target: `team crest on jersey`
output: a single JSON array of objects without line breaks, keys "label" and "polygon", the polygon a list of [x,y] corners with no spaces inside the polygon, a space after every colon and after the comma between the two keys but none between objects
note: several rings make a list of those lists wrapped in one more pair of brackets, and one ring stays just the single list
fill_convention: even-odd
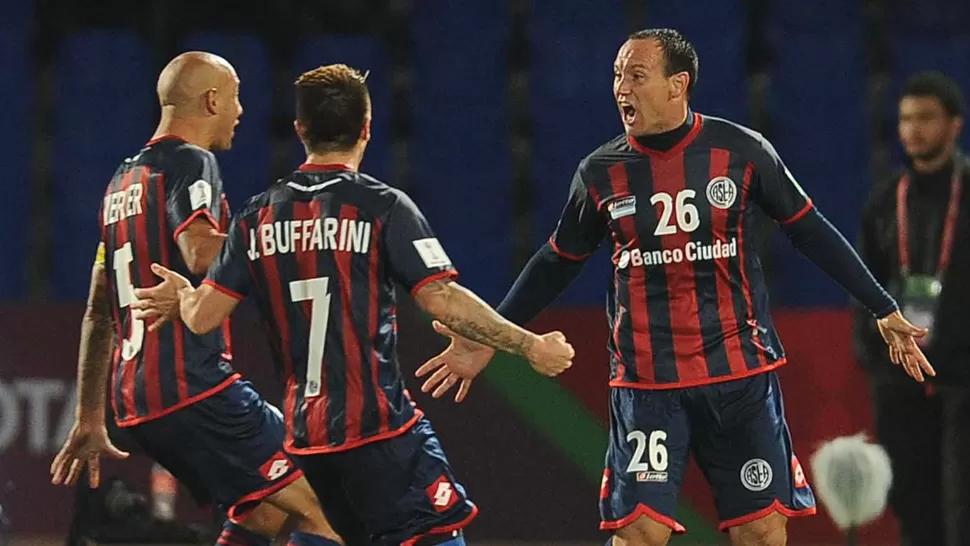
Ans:
[{"label": "team crest on jersey", "polygon": [[706,193],[708,199],[712,206],[721,209],[728,209],[735,203],[737,196],[737,187],[733,180],[727,177],[718,177],[711,179],[707,186]]},{"label": "team crest on jersey", "polygon": [[610,215],[611,219],[615,220],[627,216],[635,214],[636,210],[636,196],[629,196],[616,199],[611,202],[607,205],[607,209]]}]

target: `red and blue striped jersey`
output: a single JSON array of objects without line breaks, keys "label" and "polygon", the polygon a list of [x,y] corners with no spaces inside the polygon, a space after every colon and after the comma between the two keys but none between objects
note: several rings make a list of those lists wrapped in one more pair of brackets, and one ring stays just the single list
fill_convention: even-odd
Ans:
[{"label": "red and blue striped jersey", "polygon": [[192,278],[176,243],[179,234],[196,218],[205,218],[224,233],[228,220],[228,209],[217,164],[210,152],[174,137],[165,137],[148,142],[138,153],[121,164],[108,185],[101,209],[102,240],[106,271],[112,296],[116,338],[111,393],[117,422],[121,426],[129,426],[162,416],[217,392],[237,377],[230,364],[228,321],[221,330],[202,336],[195,336],[180,322],[166,324],[156,332],[148,332],[143,320],[133,320],[129,306],[134,300],[133,288],[152,286],[159,282],[149,267],[154,261]]},{"label": "red and blue striped jersey", "polygon": [[226,243],[204,282],[236,298],[254,297],[266,327],[275,362],[286,381],[283,409],[287,425],[286,449],[292,453],[307,454],[339,451],[404,433],[421,415],[404,386],[396,354],[397,332],[395,282],[414,292],[433,280],[454,278],[458,275],[420,211],[406,194],[342,165],[306,165],[248,201],[232,221]]},{"label": "red and blue striped jersey", "polygon": [[646,148],[624,134],[606,143],[583,160],[575,174],[568,201],[549,243],[563,257],[576,260],[587,258],[608,235],[612,243],[613,282],[607,310],[612,333],[607,345],[611,358],[611,385],[652,389],[687,387],[734,379],[770,370],[785,363],[785,354],[770,316],[768,290],[755,248],[755,207],[780,224],[794,221],[811,210],[811,202],[772,147],[760,134],[725,120],[696,114],[690,132],[675,147],[663,152]]}]

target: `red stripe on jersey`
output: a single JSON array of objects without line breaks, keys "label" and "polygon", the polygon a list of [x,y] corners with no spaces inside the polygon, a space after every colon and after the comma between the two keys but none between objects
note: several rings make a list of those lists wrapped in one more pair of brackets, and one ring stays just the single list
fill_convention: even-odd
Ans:
[{"label": "red stripe on jersey", "polygon": [[[348,240],[345,247],[341,244],[337,245],[348,250],[334,252],[334,257],[339,277],[338,285],[341,291],[341,300],[342,324],[345,364],[345,399],[346,409],[345,413],[346,431],[345,442],[357,442],[361,437],[364,397],[362,378],[361,346],[353,314],[353,279],[352,262],[353,254],[350,250]],[[357,219],[357,209],[349,205],[341,205],[339,216],[341,225]],[[341,233],[349,233],[349,227]],[[344,242],[342,236],[340,243]]]},{"label": "red stripe on jersey", "polygon": [[[738,215],[738,225],[737,229],[738,237],[738,258],[740,265],[740,269],[742,284],[742,291],[745,299],[748,316],[747,315],[747,323],[754,328],[752,336],[756,346],[761,345],[757,338],[758,332],[755,319],[749,282],[747,278],[746,265],[744,254],[743,236],[744,214]],[[746,164],[742,186],[741,199],[741,211],[746,210],[747,201],[754,169],[753,163]],[[768,366],[764,353],[760,350],[757,351],[760,367]]]},{"label": "red stripe on jersey", "polygon": [[[646,299],[646,269],[642,267],[631,267],[628,282],[628,314],[631,326],[635,364],[638,377],[648,382],[654,382],[655,378],[649,318]],[[633,214],[619,218],[620,232],[627,241],[620,241],[614,232],[616,250],[613,259],[616,264],[622,249],[632,250],[640,248]],[[607,170],[614,198],[624,197],[630,194],[627,172],[623,163],[616,163]],[[615,324],[614,338],[619,349],[619,319]],[[622,303],[617,301],[617,318],[622,317]],[[618,350],[618,356],[622,356],[622,352]]]},{"label": "red stripe on jersey", "polygon": [[[734,307],[732,292],[731,279],[728,266],[730,261],[730,257],[722,257],[714,261],[717,269],[716,274],[716,287],[718,299],[718,313],[724,340],[727,359],[732,375],[744,373],[747,369],[742,348],[738,336],[738,322]],[[716,207],[712,207],[712,220],[714,243],[728,243],[727,225],[729,210]],[[727,176],[729,171],[730,151],[722,149],[711,149],[710,174],[711,179]]]},{"label": "red stripe on jersey", "polygon": [[[368,322],[369,339],[374,341],[378,339],[379,289],[379,279],[378,275],[379,261],[380,236],[382,228],[380,220],[375,220],[371,234],[369,261],[369,276],[368,285],[369,289]],[[373,386],[377,401],[380,419],[379,426],[379,433],[383,433],[388,430],[388,423],[389,403],[383,390],[380,385],[379,357],[376,346],[372,342],[370,358],[371,362],[371,375]]]},{"label": "red stripe on jersey", "polygon": [[[263,269],[263,274],[268,292],[267,296],[272,308],[273,318],[279,333],[280,350],[283,356],[283,362],[287,380],[287,386],[284,403],[286,409],[285,418],[287,422],[286,431],[288,444],[292,444],[293,440],[292,432],[293,428],[292,416],[295,415],[295,409],[298,387],[294,378],[294,369],[290,345],[290,334],[285,302],[289,301],[289,294],[283,295],[277,263],[277,254],[263,255],[260,259]],[[273,224],[275,213],[272,207],[262,208],[257,223],[257,227],[264,224]],[[322,433],[325,439],[327,434],[324,426]],[[308,429],[308,434],[315,432]]]},{"label": "red stripe on jersey", "polygon": [[[327,370],[326,365],[327,357],[325,353],[320,363],[320,377],[312,379],[320,384],[320,394],[316,396],[306,397],[304,401],[307,433],[312,445],[316,445],[317,440],[326,442],[329,436],[328,429],[327,409],[331,402],[327,386]],[[307,280],[319,278],[318,259],[318,253],[314,251],[306,252],[291,249],[296,263],[297,275],[300,280]],[[294,226],[305,220],[324,217],[319,200],[308,202],[293,202],[293,214]],[[312,313],[313,301],[307,300],[299,303],[294,302],[301,310],[307,325],[322,319],[322,317],[314,317]],[[296,243],[297,237],[290,237],[291,245]],[[332,294],[334,288],[333,284],[329,284],[328,289]],[[305,377],[303,382],[309,382],[311,378]],[[306,239],[302,239],[302,244],[307,244]],[[331,309],[327,308],[324,312],[329,313]]]},{"label": "red stripe on jersey", "polygon": [[[664,265],[666,275],[672,337],[678,377],[678,382],[690,382],[709,377],[704,350],[704,341],[701,332],[694,265],[685,255],[681,261]],[[678,205],[682,194],[686,189],[686,181],[683,155],[679,154],[669,159],[652,158],[650,162],[655,196],[664,192],[669,196],[656,207],[659,222],[667,222],[668,231],[661,238],[664,249],[680,253],[691,241],[690,232],[680,228]]]},{"label": "red stripe on jersey", "polygon": [[[134,397],[136,370],[139,356],[137,353],[132,360],[124,362],[122,373],[122,397],[126,418],[138,413]],[[129,229],[130,218],[116,222],[117,239],[122,245],[130,243],[132,238],[137,238],[137,230]],[[118,191],[126,191],[130,186],[135,170],[129,170],[123,177]],[[130,307],[128,311],[128,331],[124,339],[130,338],[133,321]],[[132,265],[127,264],[123,266],[129,268],[129,274]],[[123,340],[118,344],[123,346]]]},{"label": "red stripe on jersey", "polygon": [[[148,416],[162,409],[162,391],[159,376],[161,353],[160,341],[158,332],[148,332],[146,324],[143,345],[141,351],[142,379],[145,392]],[[149,219],[147,214],[139,214],[135,216],[138,272],[137,286],[149,287],[157,284],[156,278],[150,268],[152,261],[150,250],[148,225]],[[149,190],[150,173],[147,168],[142,167],[138,169],[138,182],[142,187],[143,210],[147,210],[147,194]],[[164,246],[164,241],[158,241]]]}]

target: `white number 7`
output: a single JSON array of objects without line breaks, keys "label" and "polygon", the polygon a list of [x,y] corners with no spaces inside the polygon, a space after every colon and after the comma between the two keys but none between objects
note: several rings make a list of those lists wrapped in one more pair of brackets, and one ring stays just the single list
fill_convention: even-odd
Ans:
[{"label": "white number 7", "polygon": [[[115,250],[113,254],[113,261],[119,305],[121,309],[127,308],[135,301],[134,290],[131,279],[130,264],[134,261],[131,243],[127,242],[122,247]],[[130,361],[139,353],[143,345],[145,332],[144,321],[135,319],[129,310],[129,321],[130,337],[122,341],[122,357],[124,361]]]},{"label": "white number 7", "polygon": [[311,300],[310,330],[306,374],[306,382],[304,396],[308,398],[319,396],[322,390],[321,380],[322,374],[322,368],[329,316],[331,295],[328,290],[329,278],[324,277],[293,281],[289,283],[291,300],[295,302]]}]

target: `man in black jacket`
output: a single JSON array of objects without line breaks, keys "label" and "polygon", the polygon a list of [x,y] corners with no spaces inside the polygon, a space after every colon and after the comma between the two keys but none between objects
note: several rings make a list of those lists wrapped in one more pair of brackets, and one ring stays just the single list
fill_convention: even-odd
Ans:
[{"label": "man in black jacket", "polygon": [[938,373],[925,384],[913,383],[898,366],[891,365],[885,345],[868,313],[857,306],[855,325],[855,345],[857,356],[869,374],[878,440],[887,450],[893,463],[894,481],[889,500],[899,522],[903,544],[957,545],[970,539],[970,332],[966,328],[966,310],[970,305],[970,178],[970,162],[956,146],[963,125],[964,103],[960,88],[943,74],[928,72],[913,76],[906,84],[899,105],[899,136],[909,162],[894,178],[873,188],[865,208],[859,244],[859,254],[880,283],[899,301],[905,315],[916,325],[931,331],[920,343]]}]

